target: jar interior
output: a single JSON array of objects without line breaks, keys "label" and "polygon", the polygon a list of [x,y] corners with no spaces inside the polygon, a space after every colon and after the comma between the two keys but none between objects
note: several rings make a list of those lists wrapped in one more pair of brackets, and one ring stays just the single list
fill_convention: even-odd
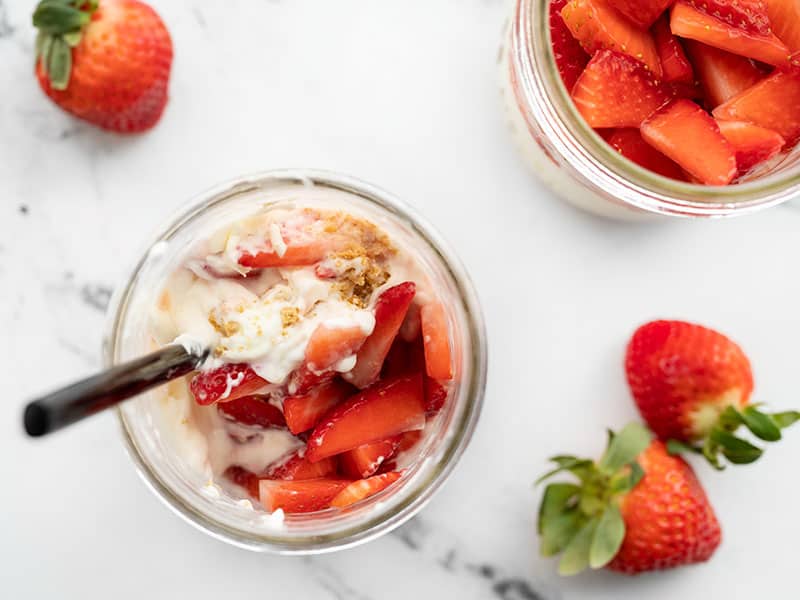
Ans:
[{"label": "jar interior", "polygon": [[608,189],[612,200],[622,200],[658,212],[670,212],[711,216],[726,214],[733,208],[764,207],[796,197],[800,183],[800,149],[797,145],[752,171],[736,183],[722,187],[700,185],[669,179],[641,167],[623,157],[604,141],[585,121],[578,111],[561,79],[552,50],[549,23],[549,0],[519,0],[516,21],[512,26],[516,37],[516,59],[530,78],[522,77],[528,102],[543,105],[545,113],[538,118],[549,126],[545,135],[567,167],[575,170],[577,176]]},{"label": "jar interior", "polygon": [[480,330],[476,328],[476,307],[464,301],[470,292],[464,288],[463,273],[454,274],[452,261],[445,257],[429,232],[410,219],[401,205],[346,183],[299,177],[276,177],[243,182],[215,194],[210,200],[184,214],[152,245],[120,298],[106,354],[107,362],[121,362],[138,356],[152,349],[148,320],[163,281],[181,262],[189,248],[218,226],[265,208],[311,205],[318,206],[335,191],[336,208],[364,217],[388,231],[398,247],[411,249],[445,307],[452,335],[456,376],[445,408],[427,425],[417,460],[405,470],[397,484],[346,509],[330,509],[302,515],[271,516],[255,503],[232,494],[228,487],[210,479],[210,471],[199,467],[202,457],[188,455],[163,419],[181,418],[165,406],[167,395],[157,390],[125,403],[119,411],[130,450],[148,484],[177,512],[213,535],[253,549],[269,549],[287,552],[312,549],[323,550],[366,539],[381,525],[399,524],[417,510],[447,474],[473,428],[482,396],[485,358]]}]

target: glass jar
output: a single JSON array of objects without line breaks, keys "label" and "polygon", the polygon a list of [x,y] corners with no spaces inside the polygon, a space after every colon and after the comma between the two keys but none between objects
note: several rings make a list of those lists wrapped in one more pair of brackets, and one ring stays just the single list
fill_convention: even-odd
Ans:
[{"label": "glass jar", "polygon": [[654,214],[688,217],[717,217],[746,214],[800,197],[800,148],[796,147],[778,162],[744,182],[722,187],[702,186],[665,178],[642,168],[621,156],[591,129],[577,111],[560,77],[551,49],[549,29],[549,0],[516,0],[500,57],[502,91],[515,138],[526,160],[544,182],[559,196],[578,207],[603,216],[632,220]]},{"label": "glass jar", "polygon": [[174,269],[182,253],[214,223],[227,222],[231,215],[256,204],[270,206],[269,191],[296,185],[299,199],[308,187],[327,188],[347,193],[347,204],[380,226],[391,230],[391,235],[414,250],[443,302],[452,332],[456,375],[450,399],[422,443],[419,459],[405,470],[399,483],[368,499],[343,510],[331,509],[311,514],[287,516],[283,521],[254,508],[248,500],[234,499],[205,475],[189,467],[157,425],[158,413],[154,404],[164,398],[154,391],[121,405],[118,413],[128,451],[144,481],[175,513],[210,535],[243,548],[286,554],[306,554],[333,551],[366,542],[403,524],[426,504],[452,471],[470,439],[478,419],[485,391],[487,352],[483,319],[474,287],[456,255],[426,221],[405,204],[380,189],[346,176],[310,170],[283,170],[243,177],[202,194],[162,228],[123,284],[114,292],[104,342],[104,362],[107,367],[143,354],[148,348],[148,316],[165,277]]}]

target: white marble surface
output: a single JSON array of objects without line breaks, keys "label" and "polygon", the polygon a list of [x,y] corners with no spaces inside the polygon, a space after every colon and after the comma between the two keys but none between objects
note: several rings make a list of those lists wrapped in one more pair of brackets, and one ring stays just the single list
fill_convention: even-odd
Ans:
[{"label": "white marble surface", "polygon": [[[176,50],[170,104],[161,125],[142,137],[120,138],[103,134],[58,112],[41,94],[31,74],[33,33],[28,23],[33,1],[0,0],[0,321],[3,327],[0,361],[4,395],[0,417],[0,580],[4,598],[244,598],[280,596],[348,600],[421,598],[594,599],[795,598],[797,561],[800,431],[793,431],[758,464],[719,476],[701,464],[698,469],[724,525],[724,542],[712,562],[702,566],[630,579],[602,572],[561,581],[552,561],[538,559],[533,524],[537,495],[530,486],[549,454],[567,450],[596,453],[603,443],[605,425],[619,426],[635,415],[623,381],[620,358],[626,337],[643,320],[662,316],[694,319],[720,328],[737,338],[753,357],[759,398],[783,409],[797,404],[799,209],[784,206],[744,220],[640,226],[603,222],[555,202],[522,165],[509,141],[496,89],[495,60],[507,4],[501,0],[330,1],[322,0],[153,0],[172,30]],[[420,208],[459,250],[481,293],[490,334],[491,364],[486,408],[474,441],[448,484],[420,516],[394,534],[352,551],[318,558],[291,559],[247,553],[205,537],[174,517],[141,483],[123,452],[114,418],[108,413],[43,442],[28,441],[21,433],[19,418],[24,399],[97,369],[104,307],[116,280],[155,224],[197,191],[243,172],[283,166],[311,166],[348,172],[384,186]]]}]

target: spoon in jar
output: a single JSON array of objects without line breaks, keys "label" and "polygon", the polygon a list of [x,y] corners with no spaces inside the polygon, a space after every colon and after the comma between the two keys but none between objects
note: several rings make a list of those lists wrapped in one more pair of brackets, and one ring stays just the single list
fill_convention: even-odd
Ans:
[{"label": "spoon in jar", "polygon": [[23,418],[25,430],[30,437],[39,437],[56,431],[141,393],[184,375],[198,368],[208,356],[209,350],[198,344],[183,344],[175,343],[150,354],[119,365],[34,400],[25,406]]}]

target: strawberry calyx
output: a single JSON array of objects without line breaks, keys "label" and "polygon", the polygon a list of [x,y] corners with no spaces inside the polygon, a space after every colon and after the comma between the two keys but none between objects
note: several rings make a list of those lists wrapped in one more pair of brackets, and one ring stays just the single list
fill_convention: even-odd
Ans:
[{"label": "strawberry calyx", "polygon": [[39,31],[36,41],[36,59],[41,61],[42,68],[47,75],[52,89],[65,90],[68,86],[72,65],[72,49],[80,43],[84,28],[90,21],[93,13],[97,10],[99,0],[41,0],[34,11],[32,19],[33,24]]},{"label": "strawberry calyx", "polygon": [[767,413],[759,410],[759,404],[753,404],[740,409],[728,405],[720,414],[716,422],[710,429],[706,436],[695,442],[671,439],[667,443],[667,450],[672,456],[686,452],[702,455],[716,470],[723,470],[725,466],[720,459],[720,455],[732,464],[749,464],[759,459],[765,450],[734,434],[742,425],[758,439],[768,442],[776,442],[782,438],[782,430],[800,420],[800,411],[789,411],[777,413]]},{"label": "strawberry calyx", "polygon": [[560,575],[574,575],[588,568],[599,569],[611,562],[618,552],[625,536],[625,523],[620,510],[620,504],[625,495],[636,487],[644,476],[644,471],[637,461],[638,457],[652,442],[652,433],[639,423],[630,423],[617,434],[609,431],[609,442],[599,462],[567,455],[554,456],[550,459],[557,467],[537,480],[537,484],[557,474],[568,471],[578,479],[579,483],[565,482],[550,483],[545,489],[539,509],[537,529],[541,539],[540,552],[546,558],[563,552],[558,568]]}]

